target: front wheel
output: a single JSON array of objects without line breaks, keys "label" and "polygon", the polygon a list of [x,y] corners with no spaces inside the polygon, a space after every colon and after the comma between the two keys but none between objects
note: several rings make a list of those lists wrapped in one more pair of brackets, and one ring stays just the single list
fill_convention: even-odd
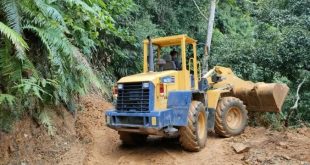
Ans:
[{"label": "front wheel", "polygon": [[184,126],[179,129],[180,138],[179,139],[181,145],[185,150],[195,152],[199,151],[204,148],[206,143],[207,137],[207,121],[205,109],[204,105],[201,102],[197,101],[192,101],[192,102],[189,109],[188,116],[188,122],[187,126]]},{"label": "front wheel", "polygon": [[247,111],[245,106],[241,100],[237,98],[233,97],[223,97],[219,102],[216,110],[215,123],[215,132],[219,135],[223,137],[229,137],[241,134],[244,130],[247,124],[248,120]]}]

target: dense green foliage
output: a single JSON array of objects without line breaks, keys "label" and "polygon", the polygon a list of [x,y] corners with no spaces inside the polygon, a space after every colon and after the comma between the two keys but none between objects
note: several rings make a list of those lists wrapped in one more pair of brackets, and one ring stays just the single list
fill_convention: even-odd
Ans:
[{"label": "dense green foliage", "polygon": [[93,54],[103,43],[99,36],[105,33],[115,36],[122,36],[119,33],[111,14],[114,9],[107,6],[116,2],[111,0],[107,4],[99,0],[90,0],[86,1],[78,0],[66,0],[62,1],[50,0],[1,0],[0,17],[0,61],[0,113],[1,127],[6,129],[7,121],[13,121],[10,119],[19,117],[24,112],[30,112],[35,117],[39,118],[43,124],[48,120],[45,116],[48,107],[63,104],[67,106],[69,110],[76,110],[77,106],[75,102],[79,94],[85,94],[90,87],[99,89],[104,91],[105,87],[101,79],[98,79],[89,61],[93,59]]},{"label": "dense green foliage", "polygon": [[[290,94],[284,107],[281,116],[282,120],[286,120],[288,112],[293,105],[296,99],[295,95],[297,86],[305,79],[305,82],[301,88],[300,93],[300,100],[298,109],[290,117],[292,124],[299,124],[304,121],[310,122],[310,117],[309,113],[310,107],[310,101],[308,98],[310,91],[310,36],[309,28],[310,4],[305,0],[298,1],[294,0],[287,0],[273,1],[261,0],[263,1],[243,2],[219,3],[219,8],[216,26],[215,36],[211,56],[211,62],[213,65],[218,64],[232,67],[237,73],[245,79],[256,81],[273,82],[280,82],[287,83],[290,88]],[[271,116],[273,118],[271,114],[266,114]]]},{"label": "dense green foliage", "polygon": [[[17,118],[26,111],[30,113],[48,127],[52,127],[47,116],[49,107],[62,104],[67,106],[72,112],[78,108],[76,102],[79,96],[93,89],[108,94],[108,87],[118,79],[123,76],[140,72],[142,67],[142,54],[141,41],[148,35],[155,37],[159,36],[179,34],[186,34],[198,40],[198,53],[202,58],[204,43],[207,32],[207,20],[200,14],[193,1],[162,0],[37,0],[0,0],[0,125],[0,129],[7,130],[13,118]],[[283,82],[288,84],[291,90],[280,119],[284,121],[295,100],[295,94],[298,84],[306,77],[305,83],[301,86],[299,107],[296,112],[292,113],[290,123],[295,125],[305,121],[310,123],[310,83],[309,78],[310,62],[310,38],[309,34],[310,20],[310,3],[306,0],[281,0],[277,1],[259,0],[219,0],[217,4],[215,23],[209,65],[221,65],[232,67],[235,72],[243,78],[254,81],[277,82]],[[196,0],[200,10],[208,16],[209,0]],[[266,114],[268,119],[274,120],[275,116],[271,114]]]}]

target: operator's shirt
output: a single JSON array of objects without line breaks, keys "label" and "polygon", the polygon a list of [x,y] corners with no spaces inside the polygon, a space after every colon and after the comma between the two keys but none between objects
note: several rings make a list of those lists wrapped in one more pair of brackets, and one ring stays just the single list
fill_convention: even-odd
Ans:
[{"label": "operator's shirt", "polygon": [[176,66],[177,70],[181,70],[182,66],[181,63],[178,58],[175,58],[171,60],[174,61],[174,62]]}]

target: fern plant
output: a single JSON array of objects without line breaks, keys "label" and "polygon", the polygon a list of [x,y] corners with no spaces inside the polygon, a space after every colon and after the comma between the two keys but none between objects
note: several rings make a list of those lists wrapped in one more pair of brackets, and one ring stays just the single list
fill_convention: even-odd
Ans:
[{"label": "fern plant", "polygon": [[101,1],[65,0],[61,1],[39,0],[2,0],[0,10],[0,30],[0,112],[4,109],[10,109],[10,113],[15,113],[16,108],[25,112],[30,111],[34,111],[30,114],[41,114],[36,117],[50,130],[53,128],[44,107],[54,106],[60,104],[65,104],[69,107],[73,107],[76,96],[87,93],[89,88],[93,87],[98,89],[103,92],[108,92],[103,85],[102,80],[98,79],[89,61],[92,59],[92,54],[100,42],[98,37],[101,30],[116,32],[112,18],[107,11],[105,3]]},{"label": "fern plant", "polygon": [[6,25],[2,22],[0,20],[0,31],[2,35],[3,35],[13,43],[17,52],[16,54],[20,59],[24,59],[25,53],[25,49],[28,49],[28,45],[27,44],[21,36],[20,34],[19,34],[15,31]]},{"label": "fern plant", "polygon": [[15,96],[8,94],[0,94],[0,105],[6,104],[10,107],[13,108],[15,103]]}]

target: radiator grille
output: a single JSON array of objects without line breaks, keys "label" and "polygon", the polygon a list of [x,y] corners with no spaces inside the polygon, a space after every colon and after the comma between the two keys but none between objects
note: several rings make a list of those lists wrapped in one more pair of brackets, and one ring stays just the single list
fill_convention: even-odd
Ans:
[{"label": "radiator grille", "polygon": [[122,89],[118,91],[117,106],[117,111],[124,112],[149,112],[150,89],[151,88],[143,88],[142,85],[143,83],[141,82],[139,83],[129,83],[123,84],[123,89]]}]

